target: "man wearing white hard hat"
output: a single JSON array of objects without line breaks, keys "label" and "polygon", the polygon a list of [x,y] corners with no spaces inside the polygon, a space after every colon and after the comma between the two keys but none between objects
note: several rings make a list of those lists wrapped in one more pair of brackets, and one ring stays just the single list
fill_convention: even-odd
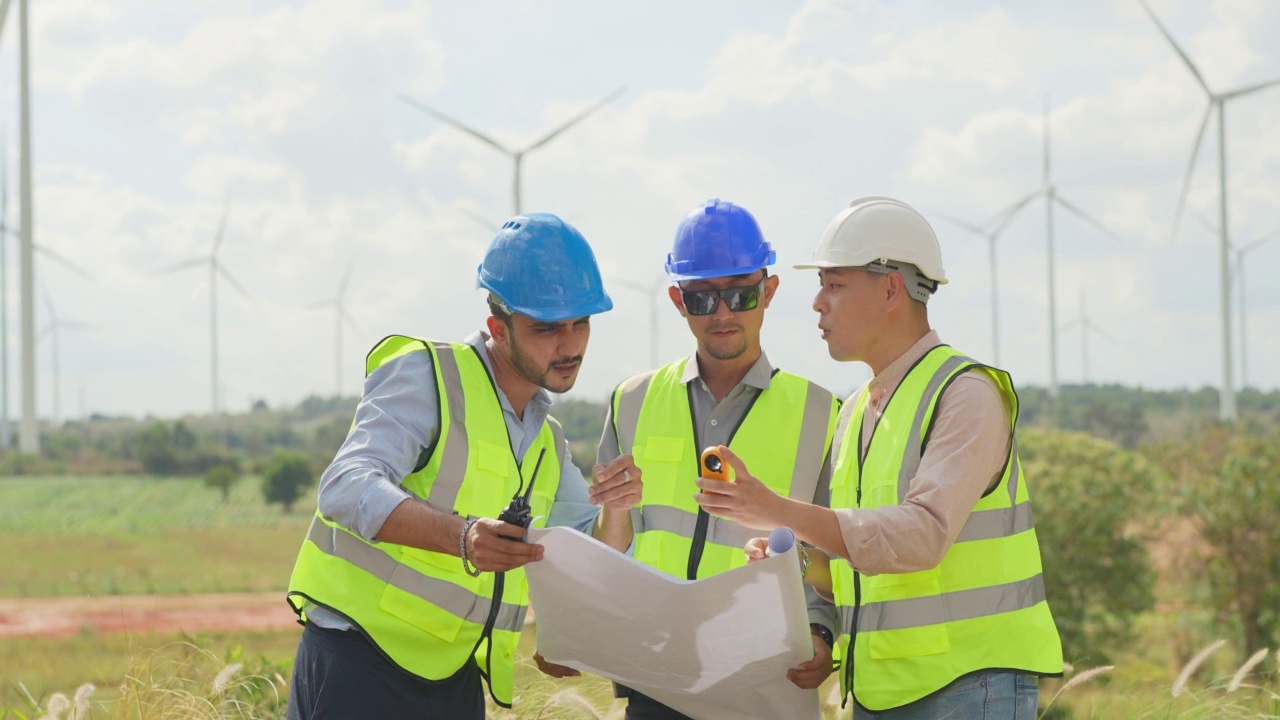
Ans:
[{"label": "man wearing white hard hat", "polygon": [[[837,643],[844,698],[852,694],[859,718],[1036,718],[1039,676],[1060,676],[1063,666],[1059,635],[1047,604],[1027,485],[1017,454],[1016,425],[1018,399],[1009,376],[944,344],[929,324],[927,304],[946,279],[937,237],[923,216],[905,203],[881,196],[856,200],[829,222],[811,262],[795,267],[817,269],[821,287],[813,302],[820,331],[834,360],[867,362],[874,377],[845,402],[832,449],[831,510],[773,494],[732,452],[724,452],[737,476],[734,483],[700,480],[702,508],[751,527],[790,526],[800,539],[830,554],[829,574],[816,562],[805,579],[821,592],[831,593],[841,613],[841,635]],[[747,546],[749,556],[763,557],[763,538]]]}]

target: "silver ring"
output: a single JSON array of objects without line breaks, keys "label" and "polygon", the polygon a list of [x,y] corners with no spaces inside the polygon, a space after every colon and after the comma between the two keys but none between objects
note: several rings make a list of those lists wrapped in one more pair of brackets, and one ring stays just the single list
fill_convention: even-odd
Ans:
[{"label": "silver ring", "polygon": [[630,481],[629,469],[624,469],[624,478],[623,482],[625,483],[629,483]]}]

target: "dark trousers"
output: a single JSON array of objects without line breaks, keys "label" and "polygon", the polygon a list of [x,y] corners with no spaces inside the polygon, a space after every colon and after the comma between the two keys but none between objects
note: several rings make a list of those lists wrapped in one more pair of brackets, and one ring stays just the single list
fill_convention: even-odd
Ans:
[{"label": "dark trousers", "polygon": [[650,697],[632,689],[615,684],[615,696],[628,698],[628,703],[625,714],[625,720],[694,720],[688,717]]},{"label": "dark trousers", "polygon": [[485,716],[483,686],[477,665],[471,660],[453,676],[442,681],[428,681],[411,675],[393,664],[361,632],[329,630],[308,624],[302,634],[294,663],[287,714],[288,720],[343,720],[363,718],[415,718],[427,720],[482,720]]}]

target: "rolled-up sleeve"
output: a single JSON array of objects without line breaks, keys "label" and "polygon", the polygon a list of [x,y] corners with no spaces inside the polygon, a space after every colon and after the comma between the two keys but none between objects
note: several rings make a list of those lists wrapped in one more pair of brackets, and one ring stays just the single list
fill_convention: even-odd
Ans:
[{"label": "rolled-up sleeve", "polygon": [[432,446],[439,435],[439,402],[431,356],[426,352],[415,352],[396,359],[378,368],[366,378],[353,425],[346,439],[333,460],[321,477],[318,496],[319,511],[325,517],[372,541],[391,512],[410,495],[400,486],[404,478],[414,470],[424,450]]},{"label": "rolled-up sleeve", "polygon": [[840,509],[836,511],[852,567],[866,575],[915,572],[937,566],[958,536],[978,499],[999,480],[1008,456],[1011,437],[1010,408],[986,371],[974,370],[957,377],[939,400],[934,425],[916,476],[911,480],[906,497],[900,504],[871,509]]}]

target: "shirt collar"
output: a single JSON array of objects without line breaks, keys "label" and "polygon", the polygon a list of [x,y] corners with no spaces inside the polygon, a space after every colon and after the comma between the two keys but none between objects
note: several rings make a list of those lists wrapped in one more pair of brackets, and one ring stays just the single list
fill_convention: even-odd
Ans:
[{"label": "shirt collar", "polygon": [[873,392],[881,388],[888,390],[895,388],[900,384],[909,370],[932,348],[941,344],[937,330],[931,330],[921,338],[877,375],[872,378],[869,384],[869,390]]},{"label": "shirt collar", "polygon": [[[748,386],[762,390],[768,390],[774,370],[766,354],[762,351],[760,356],[747,372],[739,384]],[[696,379],[701,379],[696,350],[686,361],[684,372],[680,382],[685,385]]]},{"label": "shirt collar", "polygon": [[[486,344],[490,337],[486,331],[478,330],[463,341],[474,349],[475,349],[494,383],[501,406],[504,411],[515,415],[514,409],[503,391],[496,382],[492,364]],[[536,406],[544,411],[550,408],[554,402],[552,396],[545,388],[539,387],[530,400],[530,405]]]}]

